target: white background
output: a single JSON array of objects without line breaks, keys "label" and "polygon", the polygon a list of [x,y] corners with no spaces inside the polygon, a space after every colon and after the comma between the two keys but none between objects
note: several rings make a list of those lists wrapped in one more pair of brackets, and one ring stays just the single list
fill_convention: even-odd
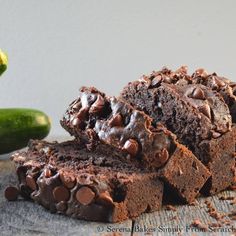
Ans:
[{"label": "white background", "polygon": [[65,133],[58,122],[67,106],[77,95],[79,87],[83,85],[93,85],[111,95],[118,95],[121,88],[129,81],[137,79],[142,75],[158,69],[165,65],[175,69],[183,64],[187,64],[191,72],[198,67],[204,67],[210,72],[214,71],[236,81],[236,1],[232,0],[201,0],[195,1],[189,0],[183,1],[165,0],[161,1],[153,0],[64,0],[10,0],[0,0],[0,48],[8,52],[9,60],[9,69],[0,80],[0,107],[28,107],[41,109],[51,116],[53,123],[52,135],[60,135]]}]

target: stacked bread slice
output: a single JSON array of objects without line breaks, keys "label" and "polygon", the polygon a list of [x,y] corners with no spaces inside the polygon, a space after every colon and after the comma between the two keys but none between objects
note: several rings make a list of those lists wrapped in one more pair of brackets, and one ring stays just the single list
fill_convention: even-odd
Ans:
[{"label": "stacked bread slice", "polygon": [[51,143],[35,140],[30,142],[27,152],[16,152],[13,156],[19,181],[20,194],[25,198],[32,199],[52,212],[56,212],[80,219],[109,222],[116,222],[139,216],[141,213],[154,211],[160,209],[165,196],[191,204],[200,193],[211,194],[224,190],[235,183],[235,144],[236,128],[233,123],[236,103],[233,83],[214,74],[209,76],[202,69],[189,76],[184,66],[175,72],[166,69],[156,72],[137,81],[131,82],[122,90],[120,98],[110,97],[94,88],[82,87],[78,98],[70,104],[61,121],[61,125],[73,136],[74,140],[61,143]]},{"label": "stacked bread slice", "polygon": [[203,193],[209,194],[213,194],[223,190],[231,185],[235,182],[235,140],[236,130],[234,122],[236,118],[235,110],[236,106],[236,98],[234,94],[235,84],[224,78],[220,77],[215,74],[209,75],[202,69],[197,70],[192,76],[189,76],[185,67],[182,67],[175,72],[165,68],[161,71],[153,72],[151,75],[142,77],[139,81],[131,82],[125,87],[121,93],[121,97],[130,103],[137,109],[143,110],[154,119],[155,124],[160,122],[177,135],[178,140],[189,148],[202,162],[211,171],[211,176],[202,190]]}]

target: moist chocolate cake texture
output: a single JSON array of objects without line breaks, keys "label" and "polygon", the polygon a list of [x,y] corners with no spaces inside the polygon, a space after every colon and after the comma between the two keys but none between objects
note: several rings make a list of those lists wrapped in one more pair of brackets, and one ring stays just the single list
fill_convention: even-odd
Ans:
[{"label": "moist chocolate cake texture", "polygon": [[[182,67],[176,72],[172,72],[165,68],[161,71],[157,72],[153,72],[150,76],[143,76],[140,80],[129,83],[121,93],[121,98],[128,102],[137,109],[142,110],[153,118],[154,124],[158,123],[162,123],[171,131],[176,134],[179,141],[187,146],[208,168],[212,175],[204,188],[204,192],[208,194],[212,194],[222,190],[233,184],[234,180],[235,156],[235,126],[232,126],[232,120],[229,109],[220,93],[204,85],[197,83],[193,83],[191,76],[187,75],[186,68]],[[221,173],[219,176],[219,169]]]},{"label": "moist chocolate cake texture", "polygon": [[163,197],[179,199],[191,204],[200,193],[213,194],[236,184],[235,144],[236,128],[236,84],[227,79],[219,76],[215,73],[209,75],[204,69],[199,69],[192,75],[188,75],[187,68],[183,66],[174,72],[166,68],[143,77],[137,81],[131,82],[122,90],[120,98],[110,97],[94,88],[82,87],[78,98],[72,102],[61,120],[61,125],[76,139],[62,143],[33,140],[29,143],[27,150],[16,152],[12,157],[20,185],[16,187],[11,186],[6,189],[5,196],[10,201],[16,200],[19,195],[26,199],[35,201],[53,213],[58,213],[85,220],[108,222],[117,222],[130,218],[136,217],[145,212],[149,212],[161,209]]},{"label": "moist chocolate cake texture", "polygon": [[27,151],[17,153],[13,156],[13,160],[16,165],[16,169],[19,180],[19,186],[21,195],[27,199],[31,199],[48,209],[53,213],[57,212],[63,214],[76,218],[94,221],[116,222],[135,217],[144,212],[150,212],[158,209],[162,206],[163,185],[158,176],[156,171],[148,171],[142,168],[138,167],[138,163],[132,162],[126,159],[124,153],[120,151],[103,144],[98,144],[92,152],[82,145],[78,145],[77,141],[70,141],[62,143],[50,143],[43,141],[31,141]]},{"label": "moist chocolate cake texture", "polygon": [[[208,171],[194,155],[184,146],[177,142],[175,135],[169,131],[162,125],[155,127],[151,125],[152,119],[144,113],[138,111],[125,102],[114,97],[108,97],[103,93],[94,88],[87,88],[83,87],[79,96],[68,108],[61,122],[62,126],[73,135],[85,142],[90,146],[96,145],[96,141],[100,141],[120,149],[127,153],[131,159],[135,159],[139,160],[143,166],[151,169],[156,168],[160,174],[160,177],[177,192],[180,197],[187,202],[192,202],[195,198],[210,175]],[[99,103],[99,110],[97,107]]]}]

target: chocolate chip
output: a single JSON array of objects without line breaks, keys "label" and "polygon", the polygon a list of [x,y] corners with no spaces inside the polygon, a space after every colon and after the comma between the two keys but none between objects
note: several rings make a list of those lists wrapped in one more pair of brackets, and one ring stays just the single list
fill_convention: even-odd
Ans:
[{"label": "chocolate chip", "polygon": [[162,76],[160,75],[156,75],[158,76],[154,77],[151,83],[152,87],[157,87],[159,84],[160,86],[160,84],[162,81]]},{"label": "chocolate chip", "polygon": [[226,85],[225,82],[220,79],[220,77],[214,77],[215,82],[219,88],[224,87]]},{"label": "chocolate chip", "polygon": [[104,107],[105,103],[104,98],[99,94],[98,93],[96,101],[94,102],[89,111],[91,113],[98,113],[102,111]]},{"label": "chocolate chip", "polygon": [[163,79],[163,82],[171,84],[172,83],[172,79],[168,76],[164,75],[162,75]]},{"label": "chocolate chip", "polygon": [[184,77],[180,79],[176,82],[176,85],[184,86],[185,85],[191,84],[192,82],[188,77]]},{"label": "chocolate chip", "polygon": [[192,98],[204,100],[205,99],[205,95],[203,90],[202,89],[197,87],[197,88],[194,89],[192,95],[191,96]]},{"label": "chocolate chip", "polygon": [[139,147],[138,143],[134,139],[130,139],[126,141],[122,149],[128,152],[131,156],[135,156],[137,154]]},{"label": "chocolate chip", "polygon": [[83,187],[82,187],[77,191],[76,196],[77,201],[81,203],[83,205],[87,205],[91,203],[95,197],[95,193],[94,192],[91,188],[85,186]]},{"label": "chocolate chip", "polygon": [[199,76],[204,77],[206,77],[208,74],[205,69],[201,68],[200,68],[196,70],[193,77]]},{"label": "chocolate chip", "polygon": [[73,176],[69,176],[65,174],[61,173],[60,174],[60,178],[64,186],[65,186],[70,189],[74,187],[76,182],[75,177]]},{"label": "chocolate chip", "polygon": [[18,196],[19,196],[19,192],[17,188],[12,186],[10,186],[6,188],[4,193],[5,197],[8,201],[13,201],[17,200]]},{"label": "chocolate chip", "polygon": [[113,200],[109,193],[109,192],[106,191],[106,192],[99,193],[101,194],[98,196],[97,202],[100,203],[107,205],[113,205]]},{"label": "chocolate chip", "polygon": [[47,169],[44,170],[44,175],[46,178],[50,178],[52,175],[51,170],[47,168]]},{"label": "chocolate chip", "polygon": [[68,189],[63,186],[59,186],[55,188],[54,187],[53,193],[53,195],[54,199],[58,202],[63,201],[68,201],[70,196],[70,193]]},{"label": "chocolate chip", "polygon": [[200,107],[199,106],[199,111],[209,118],[210,120],[211,118],[211,110],[209,105],[207,104],[204,105]]},{"label": "chocolate chip", "polygon": [[111,127],[118,126],[122,126],[123,124],[122,120],[122,116],[119,114],[117,114],[113,116],[109,122],[109,126]]},{"label": "chocolate chip", "polygon": [[29,188],[30,186],[30,189],[35,190],[37,189],[37,185],[36,182],[32,176],[28,175],[26,177],[26,183]]}]

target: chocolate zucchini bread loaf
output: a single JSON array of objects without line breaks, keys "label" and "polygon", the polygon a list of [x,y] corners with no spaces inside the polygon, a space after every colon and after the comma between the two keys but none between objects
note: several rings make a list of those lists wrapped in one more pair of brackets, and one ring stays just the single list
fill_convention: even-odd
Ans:
[{"label": "chocolate zucchini bread loaf", "polygon": [[[205,86],[200,84],[191,84],[191,79],[186,72],[186,68],[182,67],[178,72],[171,72],[165,69],[160,72],[154,72],[151,76],[143,77],[141,80],[129,83],[123,90],[121,94],[121,98],[128,102],[136,108],[143,111],[152,117],[155,123],[161,122],[170,130],[177,135],[179,141],[189,147],[193,152],[209,169],[212,175],[204,189],[206,193],[214,193],[222,190],[231,185],[234,180],[234,173],[235,159],[234,155],[235,149],[235,140],[236,128],[232,126],[232,122],[229,110],[222,97],[217,91],[213,91]],[[219,176],[219,169],[221,169],[221,173]]]},{"label": "chocolate zucchini bread loaf", "polygon": [[163,126],[159,125],[155,128],[151,125],[152,119],[143,112],[138,111],[128,104],[114,97],[108,97],[94,88],[87,88],[83,87],[78,99],[71,103],[61,122],[62,126],[70,133],[86,143],[89,148],[96,146],[97,142],[101,141],[107,144],[124,151],[128,155],[131,160],[138,160],[145,167],[152,169],[158,169],[161,178],[176,191],[179,196],[184,200],[191,203],[195,198],[210,175],[208,171],[194,155],[184,146],[178,143],[175,136]]},{"label": "chocolate zucchini bread loaf", "polygon": [[87,150],[83,145],[79,145],[77,141],[70,141],[62,143],[50,143],[42,141],[32,141],[27,151],[16,153],[13,157],[19,181],[20,192],[23,197],[31,199],[48,209],[53,213],[58,212],[75,218],[94,221],[116,222],[139,216],[142,212],[150,212],[158,209],[162,206],[163,185],[158,176],[156,171],[147,171],[139,167],[139,163],[134,160],[130,161],[126,158],[126,154],[107,145],[102,144],[98,144],[92,152]]}]

